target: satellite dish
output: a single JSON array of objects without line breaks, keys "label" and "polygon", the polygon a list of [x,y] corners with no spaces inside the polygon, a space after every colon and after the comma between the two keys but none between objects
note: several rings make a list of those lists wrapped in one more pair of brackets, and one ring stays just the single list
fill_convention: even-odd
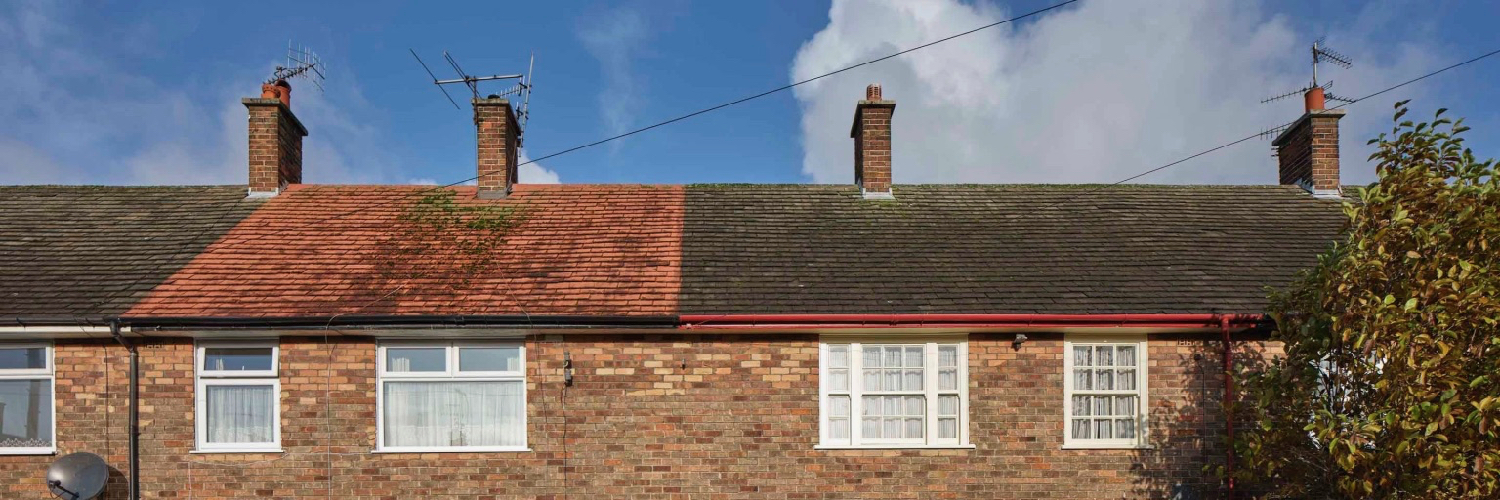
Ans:
[{"label": "satellite dish", "polygon": [[58,458],[49,468],[46,475],[46,480],[50,491],[59,497],[68,500],[87,500],[95,498],[102,493],[106,485],[109,470],[104,460],[97,455],[85,452],[77,452]]}]

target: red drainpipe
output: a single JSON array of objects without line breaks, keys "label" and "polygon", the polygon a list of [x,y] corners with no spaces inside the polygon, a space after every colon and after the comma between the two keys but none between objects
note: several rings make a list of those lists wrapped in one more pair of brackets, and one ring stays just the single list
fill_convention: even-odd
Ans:
[{"label": "red drainpipe", "polygon": [[763,330],[849,328],[908,328],[941,327],[998,328],[1033,327],[1126,327],[1149,328],[1214,328],[1226,323],[1243,326],[1254,326],[1264,317],[1257,314],[1224,315],[1220,314],[699,314],[680,316],[681,329],[714,329]]},{"label": "red drainpipe", "polygon": [[1222,337],[1224,345],[1223,360],[1225,407],[1226,431],[1228,442],[1226,449],[1226,473],[1228,493],[1228,499],[1233,500],[1235,496],[1235,480],[1233,476],[1235,463],[1234,440],[1234,419],[1231,407],[1234,397],[1234,391],[1230,326],[1230,318],[1224,317],[1221,325]]}]

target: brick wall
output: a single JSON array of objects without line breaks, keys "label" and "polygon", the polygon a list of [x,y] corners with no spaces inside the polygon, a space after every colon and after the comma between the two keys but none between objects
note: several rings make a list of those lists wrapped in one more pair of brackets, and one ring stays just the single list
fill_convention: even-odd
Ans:
[{"label": "brick wall", "polygon": [[[375,454],[375,342],[364,338],[287,338],[281,342],[283,454],[193,454],[192,341],[184,339],[153,340],[142,348],[142,498],[567,498],[1131,498],[1160,496],[1181,480],[1212,496],[1218,485],[1201,467],[1222,462],[1218,343],[1166,335],[1151,337],[1149,386],[1154,450],[1063,450],[1062,335],[1034,334],[1019,351],[1011,349],[1012,335],[973,335],[970,339],[970,429],[974,450],[814,450],[818,431],[817,338],[809,335],[570,336],[535,339],[528,344],[529,453]],[[59,444],[62,452],[94,451],[123,469],[126,456],[126,355],[120,347],[98,342],[60,342],[57,347]],[[0,480],[7,498],[50,498],[39,478],[52,457],[0,457]],[[563,388],[561,366],[564,350],[571,353],[576,366],[574,387]],[[124,480],[115,472],[109,498],[124,498]]]}]

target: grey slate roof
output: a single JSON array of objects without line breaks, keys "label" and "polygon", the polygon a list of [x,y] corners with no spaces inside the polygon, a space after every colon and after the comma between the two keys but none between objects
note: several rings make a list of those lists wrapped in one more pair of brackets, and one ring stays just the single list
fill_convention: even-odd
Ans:
[{"label": "grey slate roof", "polygon": [[0,322],[10,322],[18,318],[53,319],[96,318],[121,314],[149,290],[176,271],[262,203],[246,199],[246,186],[158,187],[0,186]]},{"label": "grey slate roof", "polygon": [[863,200],[854,186],[798,185],[735,185],[731,186],[689,186],[686,196],[681,303],[681,314],[754,313],[1250,313],[1263,311],[1267,287],[1285,285],[1298,269],[1310,267],[1340,232],[1344,219],[1337,202],[1317,199],[1293,186],[1180,186],[944,185],[896,186],[894,201]]}]

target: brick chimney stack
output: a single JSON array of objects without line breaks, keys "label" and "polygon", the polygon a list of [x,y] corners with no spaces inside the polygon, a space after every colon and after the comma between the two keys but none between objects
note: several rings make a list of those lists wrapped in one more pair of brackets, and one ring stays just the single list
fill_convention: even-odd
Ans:
[{"label": "brick chimney stack", "polygon": [[302,180],[302,139],[309,134],[290,109],[290,86],[284,79],[273,83],[263,84],[261,98],[246,98],[241,101],[248,108],[248,197],[268,197],[277,195],[290,184],[300,184]]},{"label": "brick chimney stack", "polygon": [[858,102],[850,135],[854,140],[854,157],[855,183],[860,186],[864,197],[868,199],[892,199],[892,158],[891,154],[892,120],[896,102],[882,99],[880,84],[872,84],[867,87],[865,99]]},{"label": "brick chimney stack", "polygon": [[488,199],[505,198],[510,193],[518,175],[518,160],[519,132],[515,114],[508,100],[493,97],[473,100],[474,116],[477,136],[478,197]]},{"label": "brick chimney stack", "polygon": [[1315,87],[1306,92],[1304,97],[1306,113],[1273,141],[1279,164],[1279,182],[1283,185],[1298,185],[1311,192],[1314,196],[1332,198],[1340,196],[1340,176],[1338,120],[1346,114],[1342,109],[1326,110],[1324,89]]}]

